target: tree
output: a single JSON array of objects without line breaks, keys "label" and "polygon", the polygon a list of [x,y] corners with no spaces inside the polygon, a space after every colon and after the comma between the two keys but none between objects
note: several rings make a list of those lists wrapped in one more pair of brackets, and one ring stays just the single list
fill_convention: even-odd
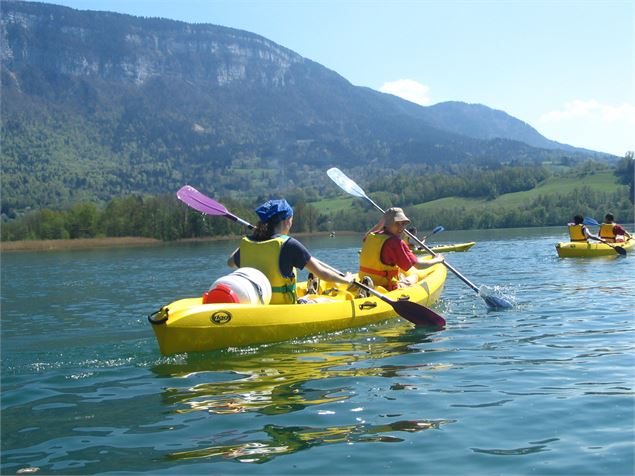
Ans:
[{"label": "tree", "polygon": [[635,203],[635,185],[634,152],[629,150],[621,160],[617,164],[615,174],[617,176],[620,183],[625,184],[629,186],[629,198],[631,203]]}]

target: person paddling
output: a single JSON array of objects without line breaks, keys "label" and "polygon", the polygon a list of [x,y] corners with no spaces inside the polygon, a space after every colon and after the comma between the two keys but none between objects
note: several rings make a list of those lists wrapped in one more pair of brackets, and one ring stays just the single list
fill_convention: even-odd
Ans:
[{"label": "person paddling", "polygon": [[599,237],[591,233],[583,222],[584,220],[583,215],[575,215],[573,223],[568,223],[568,229],[570,237],[570,242],[588,242],[589,239],[595,240],[599,240]]},{"label": "person paddling", "polygon": [[620,224],[615,223],[613,214],[607,213],[605,217],[604,223],[600,224],[599,237],[610,243],[624,242],[631,238],[631,234],[626,231]]},{"label": "person paddling", "polygon": [[380,285],[390,291],[400,287],[410,286],[416,283],[417,276],[405,276],[399,272],[408,273],[412,268],[423,269],[444,261],[443,255],[438,255],[431,259],[418,258],[410,249],[402,237],[405,228],[410,222],[401,208],[394,207],[386,210],[380,222],[371,229],[365,237],[360,256],[360,267],[359,275],[360,279],[371,279],[374,285]]},{"label": "person paddling", "polygon": [[343,277],[329,269],[311,255],[304,245],[289,235],[293,220],[293,209],[285,199],[269,200],[258,207],[255,211],[260,220],[253,230],[253,234],[242,238],[240,245],[230,256],[227,263],[231,267],[253,267],[264,273],[270,281],[272,288],[271,304],[291,304],[297,302],[296,285],[297,273],[296,268],[301,270],[305,268],[318,277],[326,281],[348,284],[353,283],[353,276],[348,272]]}]

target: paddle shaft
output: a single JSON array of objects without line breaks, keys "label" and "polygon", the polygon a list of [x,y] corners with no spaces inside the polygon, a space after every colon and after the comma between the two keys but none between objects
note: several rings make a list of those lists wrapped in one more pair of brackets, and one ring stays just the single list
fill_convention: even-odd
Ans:
[{"label": "paddle shaft", "polygon": [[[444,259],[443,264],[460,279],[470,287],[479,295],[479,288],[465,277],[462,274],[446,261]],[[431,249],[422,241],[413,234],[407,230],[404,230],[406,234],[415,240],[426,251],[433,256],[437,256],[437,254]],[[382,214],[386,212],[376,203],[372,199],[366,195],[364,195],[367,200],[377,209],[378,209]]]},{"label": "paddle shaft", "polygon": [[423,236],[423,238],[421,238],[421,241],[424,241],[431,236],[435,234],[444,230],[444,228],[440,226],[439,226],[437,227],[436,227],[429,233]]},{"label": "paddle shaft", "polygon": [[224,216],[234,221],[242,224],[248,228],[248,229],[252,229],[256,228],[250,223],[234,215],[229,212],[227,212],[222,216]]},{"label": "paddle shaft", "polygon": [[[354,284],[386,302],[390,304],[394,304],[396,302],[385,296],[374,289],[360,282],[355,280]],[[325,267],[329,269],[333,272],[341,276],[345,276],[344,273],[334,268],[328,264],[314,258],[318,262]]]}]

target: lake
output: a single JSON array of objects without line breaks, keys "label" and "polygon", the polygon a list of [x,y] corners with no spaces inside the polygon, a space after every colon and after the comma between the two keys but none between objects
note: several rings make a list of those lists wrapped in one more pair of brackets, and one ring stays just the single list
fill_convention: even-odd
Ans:
[{"label": "lake", "polygon": [[[474,283],[497,289],[516,304],[512,310],[488,311],[481,298],[449,272],[442,300],[433,307],[449,321],[444,331],[422,331],[397,318],[373,326],[264,346],[162,357],[146,315],[174,300],[202,294],[217,277],[230,273],[224,264],[237,241],[169,244],[145,248],[6,253],[2,254],[1,403],[1,473],[55,474],[380,474],[631,475],[635,470],[634,446],[635,306],[635,258],[558,259],[553,245],[564,238],[564,227],[439,233],[430,244],[478,241],[468,253],[446,253],[448,261]],[[300,238],[317,257],[343,270],[353,270],[358,262],[359,236]]]}]

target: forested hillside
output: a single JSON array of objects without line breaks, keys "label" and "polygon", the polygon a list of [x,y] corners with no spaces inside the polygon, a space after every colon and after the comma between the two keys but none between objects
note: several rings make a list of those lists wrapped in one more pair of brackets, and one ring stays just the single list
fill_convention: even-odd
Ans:
[{"label": "forested hillside", "polygon": [[[564,171],[555,172],[543,166],[523,167],[505,167],[487,171],[459,167],[450,173],[418,174],[395,174],[366,181],[355,177],[371,197],[383,207],[402,206],[420,230],[431,229],[440,224],[449,229],[477,229],[528,226],[563,225],[578,213],[600,219],[610,210],[620,221],[633,221],[633,158],[630,154],[612,167],[600,163],[588,162]],[[246,231],[241,226],[221,217],[205,216],[188,208],[171,193],[156,197],[131,196],[113,199],[105,208],[93,203],[80,203],[63,212],[47,209],[29,213],[4,225],[2,229],[2,240],[83,238],[113,236],[140,236],[168,240],[198,237],[235,235]],[[352,198],[331,183],[329,188],[335,198],[328,200],[316,200],[300,188],[291,189],[286,197],[295,208],[294,232],[345,230],[363,232],[378,220],[378,212],[364,200]],[[266,197],[245,201],[214,195],[234,214],[255,223],[258,219],[252,209]]]},{"label": "forested hillside", "polygon": [[457,164],[486,169],[502,164],[529,165],[547,162],[569,164],[593,158],[610,162],[616,158],[560,144],[544,138],[528,124],[486,106],[445,103],[426,108],[370,89],[355,86],[336,73],[254,33],[214,25],[196,24],[102,12],[79,11],[46,3],[3,1],[0,25],[2,108],[0,127],[2,174],[2,214],[12,218],[30,209],[64,210],[86,201],[102,206],[117,198],[129,196],[155,196],[174,191],[187,182],[211,194],[250,201],[275,191],[284,194],[300,186],[312,200],[332,195],[324,170],[332,166],[345,168],[366,180],[392,170],[406,174],[414,170],[447,174]]}]

